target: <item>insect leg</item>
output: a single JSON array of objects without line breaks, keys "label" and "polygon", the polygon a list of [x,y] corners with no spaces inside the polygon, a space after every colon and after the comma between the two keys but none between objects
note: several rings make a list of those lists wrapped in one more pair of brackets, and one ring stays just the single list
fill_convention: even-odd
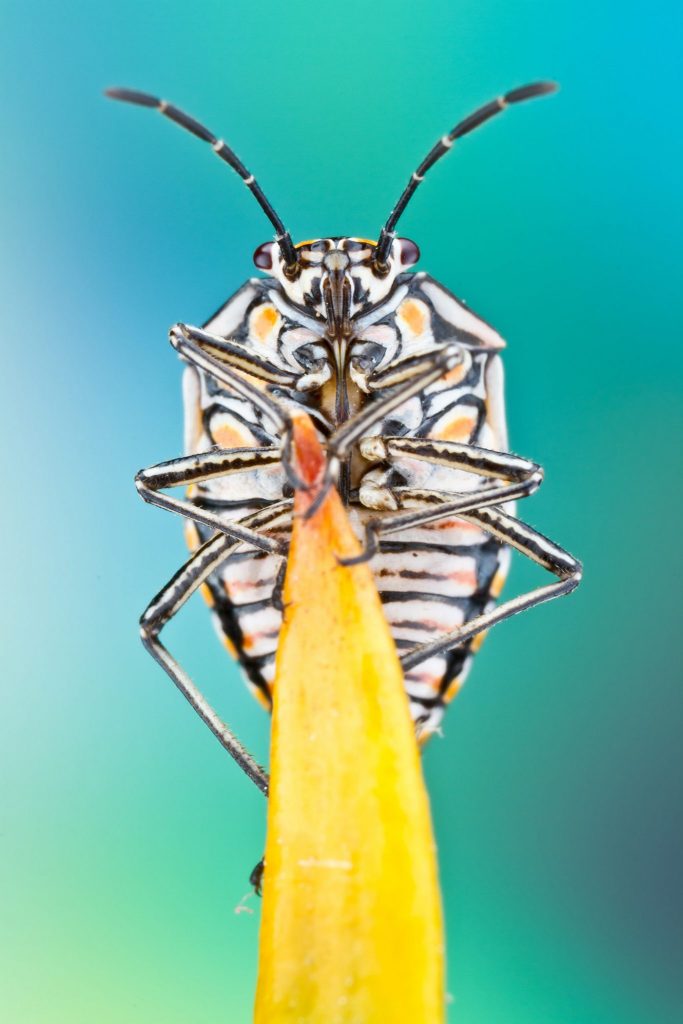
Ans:
[{"label": "insect leg", "polygon": [[352,446],[376,424],[394,410],[435,382],[445,373],[463,360],[463,352],[460,346],[454,344],[446,346],[432,353],[430,357],[410,379],[402,385],[381,398],[362,407],[360,411],[334,432],[328,442],[327,448],[330,456],[339,459],[348,455]]},{"label": "insect leg", "polygon": [[[359,447],[361,455],[370,462],[381,462],[404,458],[422,460],[431,464],[508,482],[509,493],[501,490],[500,502],[528,496],[539,487],[543,479],[543,470],[538,464],[513,454],[447,440],[443,441],[417,437],[377,437],[362,438]],[[361,484],[360,495],[361,503],[367,507],[392,510],[403,507],[403,488],[389,488],[370,481]],[[440,492],[422,492],[427,496],[424,500],[429,501],[432,495],[445,501],[449,501],[449,496]],[[407,490],[408,497],[414,505],[416,491]],[[489,492],[485,487],[476,493],[484,496]]]},{"label": "insect leg", "polygon": [[218,450],[186,456],[158,464],[140,471],[136,476],[135,481],[138,491],[146,502],[179,514],[216,530],[225,535],[253,545],[263,551],[281,553],[281,547],[278,541],[265,536],[244,523],[249,520],[232,522],[210,510],[202,508],[190,499],[179,499],[160,492],[165,488],[196,483],[235,472],[257,469],[280,464],[282,456],[278,447],[253,449],[243,448]]},{"label": "insect leg", "polygon": [[296,388],[298,381],[305,375],[279,368],[248,343],[225,339],[198,328],[183,324],[176,324],[171,330],[184,338],[193,342],[200,351],[212,355],[221,364],[246,373],[261,380],[285,387]]},{"label": "insect leg", "polygon": [[331,435],[327,442],[327,466],[324,480],[317,498],[306,513],[306,517],[311,517],[316,512],[339,473],[340,463],[349,455],[353,445],[371,429],[376,423],[441,377],[463,360],[463,349],[453,343],[431,353],[429,358],[412,377],[383,397],[364,406]]},{"label": "insect leg", "polygon": [[[415,377],[423,374],[434,366],[435,352],[443,351],[444,346],[439,348],[398,357],[380,369],[365,374],[362,365],[362,357],[351,359],[350,373],[352,377],[361,389],[368,394],[396,386]],[[491,347],[468,344],[467,349],[471,355]]]},{"label": "insect leg", "polygon": [[305,486],[294,470],[291,458],[292,432],[292,421],[287,409],[259,388],[210,354],[202,350],[195,340],[176,327],[170,331],[170,343],[186,361],[211,375],[219,382],[251,403],[273,422],[277,433],[282,437],[281,456],[282,465],[289,481],[296,490]]},{"label": "insect leg", "polygon": [[[148,651],[164,670],[223,746],[252,781],[266,794],[268,789],[268,776],[245,749],[160,640],[159,635],[163,628],[185,603],[188,599],[240,544],[241,540],[233,540],[220,533],[214,535],[201,545],[190,558],[148,605],[140,620],[142,642]],[[273,525],[284,516],[290,516],[291,501],[284,501],[246,517],[241,524],[253,531]]]},{"label": "insect leg", "polygon": [[368,561],[380,550],[380,536],[440,521],[450,516],[467,517],[466,513],[473,513],[480,509],[525,497],[538,488],[542,477],[534,475],[526,479],[481,488],[474,491],[458,493],[407,488],[389,488],[368,484],[358,493],[365,498],[364,504],[368,507],[386,510],[390,514],[368,520],[365,525],[365,538],[363,551],[360,555],[343,560],[341,564],[352,565]]},{"label": "insect leg", "polygon": [[[497,508],[479,508],[475,511],[461,512],[457,516],[480,527],[503,543],[508,544],[557,577],[557,582],[540,587],[510,600],[474,618],[456,630],[429,643],[416,647],[404,654],[401,660],[404,669],[408,670],[428,658],[458,646],[501,621],[536,605],[569,593],[578,586],[582,575],[582,566],[572,555],[526,524]],[[416,510],[410,521],[404,516],[401,529],[435,521],[434,509],[427,509],[423,514]],[[396,519],[375,526],[375,533],[396,532]],[[443,509],[445,516],[452,513],[444,505]]]}]

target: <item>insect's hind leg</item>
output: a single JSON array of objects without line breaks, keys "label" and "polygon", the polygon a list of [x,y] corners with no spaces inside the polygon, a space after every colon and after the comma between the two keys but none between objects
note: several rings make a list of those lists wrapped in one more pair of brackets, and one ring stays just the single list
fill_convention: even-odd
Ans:
[{"label": "insect's hind leg", "polygon": [[[236,763],[265,795],[268,791],[268,776],[244,747],[160,640],[159,633],[191,596],[207,579],[241,544],[242,540],[232,540],[221,533],[212,536],[197,549],[186,563],[148,605],[140,620],[142,642],[150,654],[161,666]],[[243,521],[252,530],[264,529],[291,515],[291,502],[285,500],[246,517]]]},{"label": "insect's hind leg", "polygon": [[250,449],[222,449],[185,456],[157,464],[139,471],[135,480],[138,491],[146,502],[176,513],[235,539],[249,543],[266,552],[280,552],[280,544],[248,525],[248,518],[243,521],[234,522],[189,499],[179,499],[163,493],[163,489],[192,484],[196,484],[232,473],[271,467],[281,462],[281,453],[277,447]]},{"label": "insect's hind leg", "polygon": [[[450,650],[468,641],[499,622],[532,607],[573,591],[581,581],[582,569],[580,562],[569,553],[525,523],[495,507],[480,509],[457,513],[458,517],[473,523],[503,543],[511,546],[557,577],[557,581],[535,589],[510,600],[472,619],[461,627],[431,642],[417,646],[403,655],[400,660],[405,671],[432,656]],[[395,518],[391,517],[386,522],[386,531],[380,523],[376,528],[376,533],[391,532],[436,521],[433,509],[413,511],[410,522],[404,514],[402,524],[397,527]],[[444,516],[452,514],[444,503]]]}]

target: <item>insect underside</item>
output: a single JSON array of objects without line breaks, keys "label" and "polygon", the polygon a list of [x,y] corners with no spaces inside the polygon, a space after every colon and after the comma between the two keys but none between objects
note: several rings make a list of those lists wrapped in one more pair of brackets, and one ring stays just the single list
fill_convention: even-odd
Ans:
[{"label": "insect underside", "polygon": [[[227,648],[238,659],[254,694],[270,707],[276,649],[282,620],[280,593],[291,523],[294,475],[290,460],[291,414],[302,409],[310,415],[328,452],[327,485],[338,487],[368,557],[404,670],[405,686],[418,736],[422,741],[438,729],[445,707],[461,687],[485,632],[494,624],[529,607],[571,591],[580,581],[580,565],[573,557],[514,516],[515,502],[531,494],[543,481],[540,466],[508,451],[500,336],[435,279],[409,269],[420,256],[415,243],[395,236],[395,224],[427,170],[462,136],[509,105],[551,91],[545,82],[512,91],[466,118],[436,144],[413,175],[376,242],[360,238],[323,238],[295,246],[255,180],[225,143],[175,107],[142,93],[111,89],[111,96],[157,109],[205,141],[243,178],[276,228],[276,240],[257,248],[254,262],[269,276],[249,280],[201,329],[181,324],[171,329],[171,342],[184,360],[185,456],[140,471],[136,483],[144,499],[186,517],[191,557],[149,605],[141,620],[145,645],[252,780],[266,792],[268,779],[161,642],[158,634],[195,590],[202,589]],[[513,547],[556,576],[553,581],[526,594],[498,603]],[[166,493],[176,487],[186,488],[182,498]]]}]

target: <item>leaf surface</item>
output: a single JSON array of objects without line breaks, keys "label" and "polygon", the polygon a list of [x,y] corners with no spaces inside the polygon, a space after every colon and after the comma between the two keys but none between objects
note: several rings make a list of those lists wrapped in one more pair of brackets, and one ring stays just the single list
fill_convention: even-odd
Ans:
[{"label": "leaf surface", "polygon": [[312,424],[306,416],[297,416],[294,437],[295,467],[310,489],[297,491],[292,539],[284,591],[286,610],[277,658],[271,745],[271,772],[255,1024],[438,1024],[444,1019],[442,918],[429,806],[399,661],[368,564],[342,567],[337,559],[359,554],[360,548],[344,508],[333,487],[312,517],[303,518],[319,490],[326,461]]}]

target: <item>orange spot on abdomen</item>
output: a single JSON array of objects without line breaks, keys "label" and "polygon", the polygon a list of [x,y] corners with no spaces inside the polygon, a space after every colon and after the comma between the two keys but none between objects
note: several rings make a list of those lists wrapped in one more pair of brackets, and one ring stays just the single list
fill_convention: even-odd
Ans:
[{"label": "orange spot on abdomen", "polygon": [[448,574],[446,578],[465,587],[469,588],[473,591],[475,591],[477,587],[477,579],[474,570],[459,570],[452,573]]}]

